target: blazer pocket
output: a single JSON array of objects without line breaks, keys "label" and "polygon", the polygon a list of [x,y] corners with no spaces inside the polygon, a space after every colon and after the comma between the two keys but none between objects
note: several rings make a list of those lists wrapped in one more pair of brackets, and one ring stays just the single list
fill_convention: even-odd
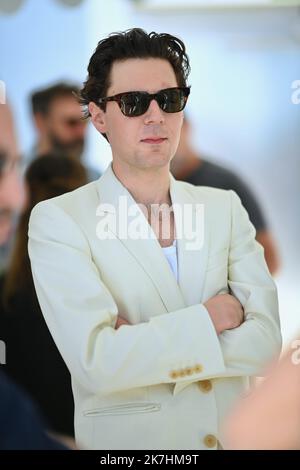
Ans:
[{"label": "blazer pocket", "polygon": [[161,404],[157,403],[144,402],[146,403],[128,403],[96,408],[98,409],[87,410],[83,412],[84,416],[89,417],[107,416],[118,415],[125,415],[143,413],[147,413],[159,411],[161,410]]},{"label": "blazer pocket", "polygon": [[225,267],[228,266],[228,247],[223,249],[209,255],[208,257],[207,266],[206,270],[208,271],[217,268]]}]

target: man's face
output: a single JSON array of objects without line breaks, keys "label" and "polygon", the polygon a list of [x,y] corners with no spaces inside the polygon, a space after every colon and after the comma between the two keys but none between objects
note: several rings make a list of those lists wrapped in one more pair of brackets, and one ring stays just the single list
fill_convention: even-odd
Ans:
[{"label": "man's face", "polygon": [[4,244],[10,237],[12,231],[14,218],[17,211],[21,209],[24,203],[24,191],[18,169],[18,161],[11,158],[4,161],[1,160],[0,189],[0,245]]},{"label": "man's face", "polygon": [[[106,133],[112,149],[114,164],[126,171],[133,169],[142,169],[168,167],[171,159],[175,153],[178,144],[183,118],[183,112],[173,113],[167,113],[161,110],[157,102],[152,100],[148,109],[143,115],[135,117],[126,117],[120,110],[118,103],[114,102],[106,103],[106,113],[93,105],[90,108],[94,125],[101,133]],[[164,89],[178,86],[173,68],[167,60],[151,58],[147,59],[131,59],[115,62],[112,67],[110,78],[110,85],[107,92],[108,97],[122,92],[135,91],[145,91],[149,93],[154,93]]]},{"label": "man's face", "polygon": [[51,148],[54,152],[63,154],[70,157],[80,159],[83,152],[86,130],[86,122],[81,120],[82,116],[81,108],[76,99],[72,97],[62,97],[54,99],[50,106],[49,113],[45,116],[41,117],[43,131],[47,136],[50,142]]}]

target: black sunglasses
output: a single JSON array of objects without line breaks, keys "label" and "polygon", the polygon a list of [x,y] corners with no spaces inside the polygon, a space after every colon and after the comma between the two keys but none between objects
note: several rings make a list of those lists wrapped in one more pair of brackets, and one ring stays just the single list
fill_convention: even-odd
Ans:
[{"label": "black sunglasses", "polygon": [[150,103],[153,99],[156,100],[160,108],[165,112],[170,113],[174,113],[182,111],[186,104],[190,91],[190,87],[174,87],[161,90],[156,93],[152,94],[140,91],[135,91],[120,93],[116,95],[108,97],[100,98],[98,102],[101,104],[110,101],[116,101],[118,104],[123,114],[128,117],[132,117],[139,116],[145,113],[149,107]]}]

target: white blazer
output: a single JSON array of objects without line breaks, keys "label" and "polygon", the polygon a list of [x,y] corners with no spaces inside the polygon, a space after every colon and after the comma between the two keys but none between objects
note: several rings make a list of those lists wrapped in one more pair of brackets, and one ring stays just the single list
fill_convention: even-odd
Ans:
[{"label": "white blazer", "polygon": [[[281,344],[276,288],[265,263],[262,247],[255,241],[255,231],[235,192],[195,186],[171,179],[171,197],[175,207],[193,206],[193,216],[204,208],[204,220],[201,226],[204,240],[203,248],[189,249],[188,234],[177,241],[179,283],[175,278],[156,238],[132,240],[121,236],[112,225],[108,231],[99,220],[100,215],[110,216],[115,207],[117,216],[124,217],[124,211],[117,208],[120,199],[136,206],[134,200],[109,167],[100,179],[70,193],[38,204],[32,212],[29,231],[29,251],[36,290],[45,319],[56,343],[71,373],[75,405],[75,431],[79,447],[93,449],[215,449],[223,443],[219,433],[219,424],[248,384],[248,376],[259,374],[267,362],[279,352]],[[244,306],[245,322],[238,328],[225,331],[218,336],[203,303],[213,296],[230,290]],[[114,330],[118,313],[132,324]],[[139,220],[142,229],[150,228],[145,217]],[[178,210],[175,214],[176,231],[180,223]]]}]

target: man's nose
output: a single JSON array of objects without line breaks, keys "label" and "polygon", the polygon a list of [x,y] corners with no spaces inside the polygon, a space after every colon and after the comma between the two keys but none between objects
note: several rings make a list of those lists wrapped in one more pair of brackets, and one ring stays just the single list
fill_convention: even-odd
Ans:
[{"label": "man's nose", "polygon": [[145,123],[147,124],[155,122],[163,123],[165,119],[164,113],[155,99],[152,99],[148,108],[145,114]]}]

